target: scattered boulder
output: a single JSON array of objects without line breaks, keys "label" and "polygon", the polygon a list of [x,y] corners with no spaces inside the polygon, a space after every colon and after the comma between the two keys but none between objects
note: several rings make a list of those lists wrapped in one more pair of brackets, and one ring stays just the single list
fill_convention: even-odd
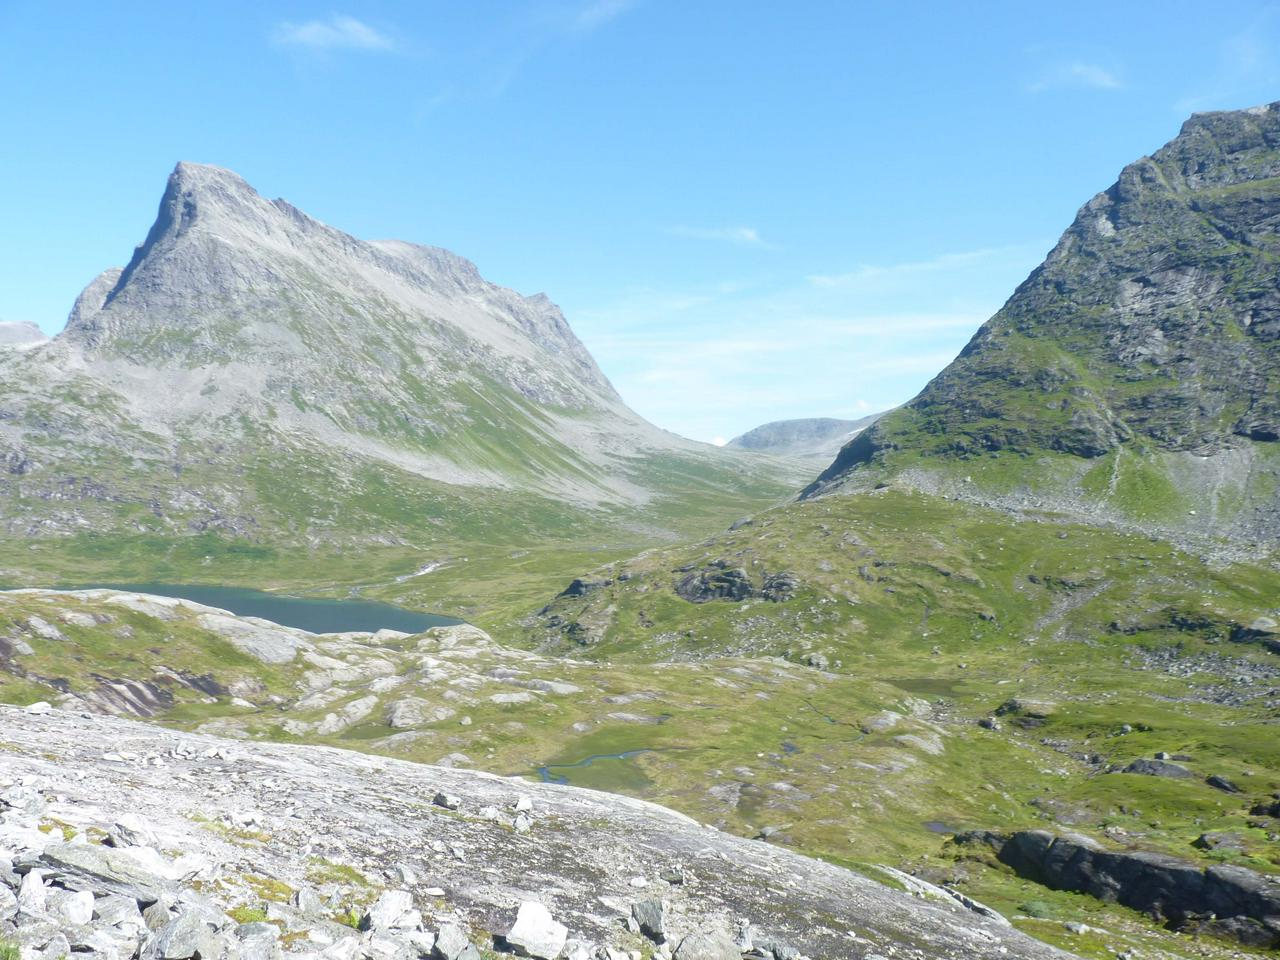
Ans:
[{"label": "scattered boulder", "polygon": [[191,911],[178,915],[159,931],[143,952],[143,960],[191,960],[195,958],[215,958],[221,955],[223,948],[218,937],[204,920]]},{"label": "scattered boulder", "polygon": [[756,590],[748,574],[741,568],[725,568],[724,561],[718,561],[707,570],[689,573],[676,584],[675,591],[680,597],[692,603],[699,604],[721,599],[738,602],[755,596]]},{"label": "scattered boulder", "polygon": [[280,930],[276,925],[269,923],[255,922],[238,926],[235,931],[235,937],[238,942],[239,960],[280,960],[282,953],[279,942]]},{"label": "scattered boulder", "polygon": [[1161,760],[1140,758],[1132,761],[1118,772],[1125,773],[1179,779],[1192,779],[1195,775],[1192,771],[1178,764]]},{"label": "scattered boulder", "polygon": [[526,901],[520,905],[515,923],[505,936],[506,943],[516,954],[541,960],[555,960],[564,949],[568,934],[567,928],[554,920],[549,910],[538,901]]},{"label": "scattered boulder", "polygon": [[732,936],[722,930],[698,930],[683,938],[674,953],[674,960],[741,960],[742,952]]},{"label": "scattered boulder", "polygon": [[382,894],[364,916],[361,923],[361,930],[385,931],[400,925],[407,914],[414,912],[412,895],[406,890],[388,890]]},{"label": "scattered boulder", "polygon": [[787,572],[778,572],[767,576],[760,591],[761,598],[773,602],[783,602],[792,598],[800,587],[800,581],[794,574]]},{"label": "scattered boulder", "polygon": [[1245,845],[1244,837],[1237,833],[1217,831],[1202,834],[1192,842],[1192,846],[1204,850],[1216,850],[1226,852],[1243,852]]},{"label": "scattered boulder", "polygon": [[450,794],[443,792],[437,792],[433,799],[433,803],[437,806],[450,810],[458,810],[461,805],[461,799],[455,795]]},{"label": "scattered boulder", "polygon": [[1209,775],[1205,781],[1208,785],[1225,793],[1234,794],[1242,793],[1243,791],[1229,779],[1220,775]]},{"label": "scattered boulder", "polygon": [[439,931],[436,937],[431,956],[437,960],[479,960],[479,954],[464,931],[455,924],[445,924]]},{"label": "scattered boulder", "polygon": [[130,813],[125,813],[114,824],[106,840],[114,847],[148,847],[155,848],[159,846],[159,841],[148,825],[137,815]]},{"label": "scattered boulder", "polygon": [[632,917],[640,933],[655,943],[661,944],[667,940],[667,934],[665,926],[665,918],[666,904],[660,900],[654,899],[637,902],[632,905]]},{"label": "scattered boulder", "polygon": [[999,705],[994,712],[996,717],[1007,717],[1010,722],[1027,729],[1043,726],[1057,710],[1057,705],[1049,701],[1020,698],[1011,698]]},{"label": "scattered boulder", "polygon": [[615,581],[609,580],[588,581],[576,577],[557,597],[580,597],[599,589],[610,585]]},{"label": "scattered boulder", "polygon": [[1250,813],[1255,816],[1267,816],[1280,818],[1280,797],[1260,800],[1250,808]]}]

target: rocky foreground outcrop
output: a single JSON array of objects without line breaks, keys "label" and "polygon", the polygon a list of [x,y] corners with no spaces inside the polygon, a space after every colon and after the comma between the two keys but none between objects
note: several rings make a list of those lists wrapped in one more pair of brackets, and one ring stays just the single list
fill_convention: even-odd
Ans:
[{"label": "rocky foreground outcrop", "polygon": [[1180,930],[1205,932],[1238,940],[1251,946],[1280,947],[1280,879],[1267,877],[1243,867],[1221,864],[1203,868],[1194,862],[1153,852],[1130,850],[1108,850],[1088,838],[1076,835],[1056,836],[1046,831],[1034,830],[1005,835],[977,830],[956,836],[957,845],[983,844],[994,848],[997,858],[1020,875],[1057,889],[1080,892],[1137,909]]},{"label": "rocky foreground outcrop", "polygon": [[545,958],[673,957],[679,960],[814,958],[1047,958],[1068,956],[961,906],[922,902],[847,870],[703,827],[674,812],[634,799],[314,747],[229,741],[65,710],[0,708],[0,941],[16,941],[25,960],[67,957],[156,960],[270,960],[284,955],[339,960],[478,959],[488,950]]}]

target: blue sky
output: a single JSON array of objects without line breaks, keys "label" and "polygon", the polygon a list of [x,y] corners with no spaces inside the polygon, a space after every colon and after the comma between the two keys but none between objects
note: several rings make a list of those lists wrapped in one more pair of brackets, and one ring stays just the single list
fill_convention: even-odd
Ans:
[{"label": "blue sky", "polygon": [[1047,251],[1082,203],[1113,181],[1121,166],[1167,141],[1190,111],[1242,107],[1280,98],[1280,11],[1275,4],[1129,3],[1050,5],[942,3],[566,0],[516,2],[60,3],[0,1],[0,318],[59,330],[76,293],[103,267],[123,263],[146,232],[173,162],[183,158],[232,167],[268,196],[282,196],[319,218],[364,238],[392,237],[445,246],[475,261],[491,280],[554,298],[627,400],[657,424],[702,440],[729,437],[770,418],[856,415],[907,400],[948,361]]}]

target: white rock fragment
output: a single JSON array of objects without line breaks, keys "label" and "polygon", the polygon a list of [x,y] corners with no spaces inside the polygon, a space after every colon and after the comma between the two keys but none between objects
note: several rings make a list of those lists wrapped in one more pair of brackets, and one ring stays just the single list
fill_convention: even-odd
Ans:
[{"label": "white rock fragment", "polygon": [[536,901],[526,901],[520,905],[515,923],[505,937],[508,946],[519,955],[544,960],[555,960],[564,949],[568,935],[567,928],[554,920],[549,910],[542,904]]}]

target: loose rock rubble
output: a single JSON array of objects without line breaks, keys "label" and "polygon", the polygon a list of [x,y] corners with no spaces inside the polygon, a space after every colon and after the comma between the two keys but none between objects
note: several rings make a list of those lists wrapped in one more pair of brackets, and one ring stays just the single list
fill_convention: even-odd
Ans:
[{"label": "loose rock rubble", "polygon": [[706,828],[661,807],[628,798],[321,748],[225,741],[86,713],[0,708],[0,943],[14,943],[22,960],[478,960],[498,952],[544,960],[799,960],[803,958],[1047,958],[1067,956],[959,906],[923,903],[847,870]]}]

